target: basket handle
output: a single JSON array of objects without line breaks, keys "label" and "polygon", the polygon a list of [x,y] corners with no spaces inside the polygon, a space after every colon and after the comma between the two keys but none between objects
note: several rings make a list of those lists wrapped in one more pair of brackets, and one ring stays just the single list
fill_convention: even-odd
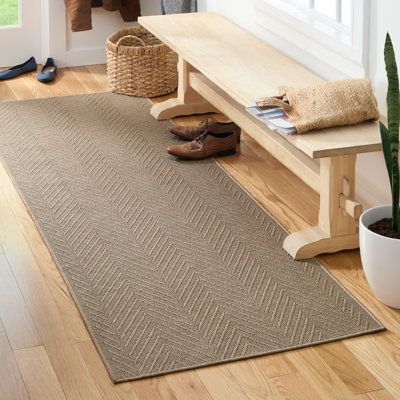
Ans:
[{"label": "basket handle", "polygon": [[124,45],[123,42],[129,39],[137,41],[140,45],[141,46],[146,46],[146,43],[140,38],[134,35],[127,35],[122,37],[116,42],[116,46],[119,47]]},{"label": "basket handle", "polygon": [[275,97],[263,97],[256,100],[256,102],[257,106],[261,107],[272,106],[276,106],[281,108],[287,112],[289,112],[291,108],[290,104],[286,103],[288,102],[283,101],[283,96],[277,96]]}]

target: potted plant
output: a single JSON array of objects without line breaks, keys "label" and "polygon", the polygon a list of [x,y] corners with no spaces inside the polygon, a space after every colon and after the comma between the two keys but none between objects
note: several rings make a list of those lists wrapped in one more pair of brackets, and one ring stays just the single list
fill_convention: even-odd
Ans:
[{"label": "potted plant", "polygon": [[383,152],[391,186],[392,204],[375,207],[364,212],[360,219],[360,247],[362,263],[366,277],[376,296],[385,304],[391,307],[400,308],[400,219],[399,196],[400,177],[398,156],[399,152],[400,102],[399,79],[394,49],[389,33],[386,38],[384,55],[388,80],[387,104],[388,108],[387,114],[388,126],[380,122],[380,129]]}]

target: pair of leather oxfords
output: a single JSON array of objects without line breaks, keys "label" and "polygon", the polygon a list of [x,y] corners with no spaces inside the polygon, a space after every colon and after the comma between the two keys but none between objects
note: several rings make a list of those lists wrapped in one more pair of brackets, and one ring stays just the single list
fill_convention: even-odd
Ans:
[{"label": "pair of leather oxfords", "polygon": [[200,159],[213,156],[219,156],[235,154],[237,143],[240,143],[240,135],[241,131],[239,127],[232,122],[223,123],[209,119],[204,121],[197,126],[175,126],[169,130],[171,133],[188,142],[186,143],[167,147],[167,153],[183,159]]}]

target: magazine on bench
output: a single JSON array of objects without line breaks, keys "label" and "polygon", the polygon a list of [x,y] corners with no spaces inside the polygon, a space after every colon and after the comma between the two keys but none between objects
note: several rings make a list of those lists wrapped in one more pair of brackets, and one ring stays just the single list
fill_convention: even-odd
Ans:
[{"label": "magazine on bench", "polygon": [[288,116],[285,111],[281,108],[277,107],[260,107],[255,105],[245,108],[250,114],[254,116],[268,126],[269,129],[276,131],[281,134],[285,136],[297,133],[297,131],[293,124],[290,121]]}]

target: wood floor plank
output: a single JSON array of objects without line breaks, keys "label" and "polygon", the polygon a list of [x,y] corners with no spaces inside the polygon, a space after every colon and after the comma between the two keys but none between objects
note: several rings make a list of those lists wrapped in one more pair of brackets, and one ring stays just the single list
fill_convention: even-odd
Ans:
[{"label": "wood floor plank", "polygon": [[390,332],[386,331],[375,335],[368,335],[364,337],[351,339],[344,341],[345,345],[382,384],[387,391],[396,399],[400,399],[400,354],[399,337]]},{"label": "wood floor plank", "polygon": [[39,346],[15,351],[15,357],[29,395],[30,400],[67,400],[45,350],[44,346]]},{"label": "wood floor plank", "polygon": [[357,396],[356,395],[357,400],[395,400],[395,398],[390,395],[386,390],[379,390],[381,391],[377,391],[368,393],[361,394]]},{"label": "wood floor plank", "polygon": [[90,335],[62,276],[41,236],[23,202],[3,166],[0,162],[0,187],[8,203],[8,206],[12,211],[16,221],[41,271],[64,320],[67,334],[78,342],[90,339]]},{"label": "wood floor plank", "polygon": [[[59,84],[58,84],[56,80],[45,84],[37,80],[37,74],[34,72],[29,75],[29,79],[23,80],[26,85],[26,89],[30,91],[35,98],[41,98],[59,96],[64,96],[69,93]],[[19,99],[23,99],[20,97],[23,96],[24,92],[18,91]],[[12,85],[17,81],[11,80],[13,81],[9,81],[9,84]],[[38,70],[42,67],[38,66]]]},{"label": "wood floor plank", "polygon": [[0,305],[0,318],[2,322],[13,350],[30,347],[40,346],[42,342],[26,304],[11,270],[7,260],[3,253],[0,257],[0,292],[1,296]]},{"label": "wood floor plank", "polygon": [[[60,96],[64,96],[70,93],[63,85],[56,81],[50,82],[45,84],[38,81],[36,72],[32,72],[6,82],[7,86],[15,98],[19,100],[34,99],[49,97]],[[41,66],[37,67],[41,69]]]},{"label": "wood floor plank", "polygon": [[107,86],[107,72],[106,65],[102,64],[98,64],[100,65],[95,65],[85,66],[85,67],[90,73],[93,79],[99,83],[103,87],[103,91],[105,91],[109,90]]},{"label": "wood floor plank", "polygon": [[382,384],[372,375],[346,346],[341,342],[335,342],[315,347],[315,350],[320,356],[331,368],[345,384],[350,389],[353,394],[358,394],[375,391],[383,389]]},{"label": "wood floor plank", "polygon": [[259,369],[255,367],[253,360],[244,360],[226,364],[226,367],[240,386],[246,395],[248,397],[253,400],[284,400],[276,388]]},{"label": "wood floor plank", "polygon": [[29,397],[15,359],[5,331],[1,321],[0,322],[0,400],[29,400]]},{"label": "wood floor plank", "polygon": [[73,74],[69,72],[69,69],[59,69],[57,75],[57,87],[61,88],[68,95],[76,95],[89,93],[85,87]]},{"label": "wood floor plank", "polygon": [[196,374],[194,370],[188,370],[190,371],[185,371],[166,375],[165,377],[175,396],[179,400],[212,400],[212,398],[205,387]]},{"label": "wood floor plank", "polygon": [[281,395],[283,399],[288,400],[297,400],[301,399],[314,400],[320,400],[322,399],[315,390],[308,382],[300,373],[293,373],[295,374],[284,375],[278,376],[270,380],[275,386]]},{"label": "wood floor plank", "polygon": [[221,365],[219,366],[214,366],[197,369],[196,372],[201,381],[214,400],[242,400],[244,399],[249,400],[251,399],[246,393],[239,383],[225,365]]},{"label": "wood floor plank", "polygon": [[131,386],[132,386],[137,396],[141,400],[178,400],[174,393],[172,389],[169,385],[164,375],[151,378],[148,378],[141,380],[131,382]]},{"label": "wood floor plank", "polygon": [[85,88],[88,93],[102,92],[106,90],[104,83],[96,79],[93,79],[93,75],[87,67],[73,67],[68,70]]},{"label": "wood floor plank", "polygon": [[297,372],[296,368],[294,366],[287,357],[285,353],[280,353],[278,354],[273,354],[268,356],[260,357],[255,358],[253,364],[256,368],[260,369],[268,378],[278,377],[279,376],[293,374]]},{"label": "wood floor plank", "polygon": [[132,383],[128,382],[115,385],[112,381],[102,360],[96,348],[91,340],[78,343],[79,350],[103,398],[107,400],[139,400],[139,399],[134,390]]},{"label": "wood floor plank", "polygon": [[12,101],[16,100],[16,97],[12,91],[9,87],[7,83],[6,84],[5,82],[0,85],[0,101]]},{"label": "wood floor plank", "polygon": [[0,192],[0,240],[13,273],[19,286],[36,326],[64,392],[69,400],[99,400],[101,397],[74,342],[68,338],[63,321],[54,299],[27,244],[1,189]]},{"label": "wood floor plank", "polygon": [[37,98],[40,96],[36,90],[32,90],[32,87],[30,81],[35,79],[36,74],[33,72],[18,77],[13,79],[6,82],[6,84],[9,88],[17,100],[25,100]]},{"label": "wood floor plank", "polygon": [[295,366],[299,372],[311,385],[321,398],[325,399],[355,399],[354,395],[351,392],[338,376],[325,362],[317,353],[314,348],[306,348],[287,353],[290,360]]}]

